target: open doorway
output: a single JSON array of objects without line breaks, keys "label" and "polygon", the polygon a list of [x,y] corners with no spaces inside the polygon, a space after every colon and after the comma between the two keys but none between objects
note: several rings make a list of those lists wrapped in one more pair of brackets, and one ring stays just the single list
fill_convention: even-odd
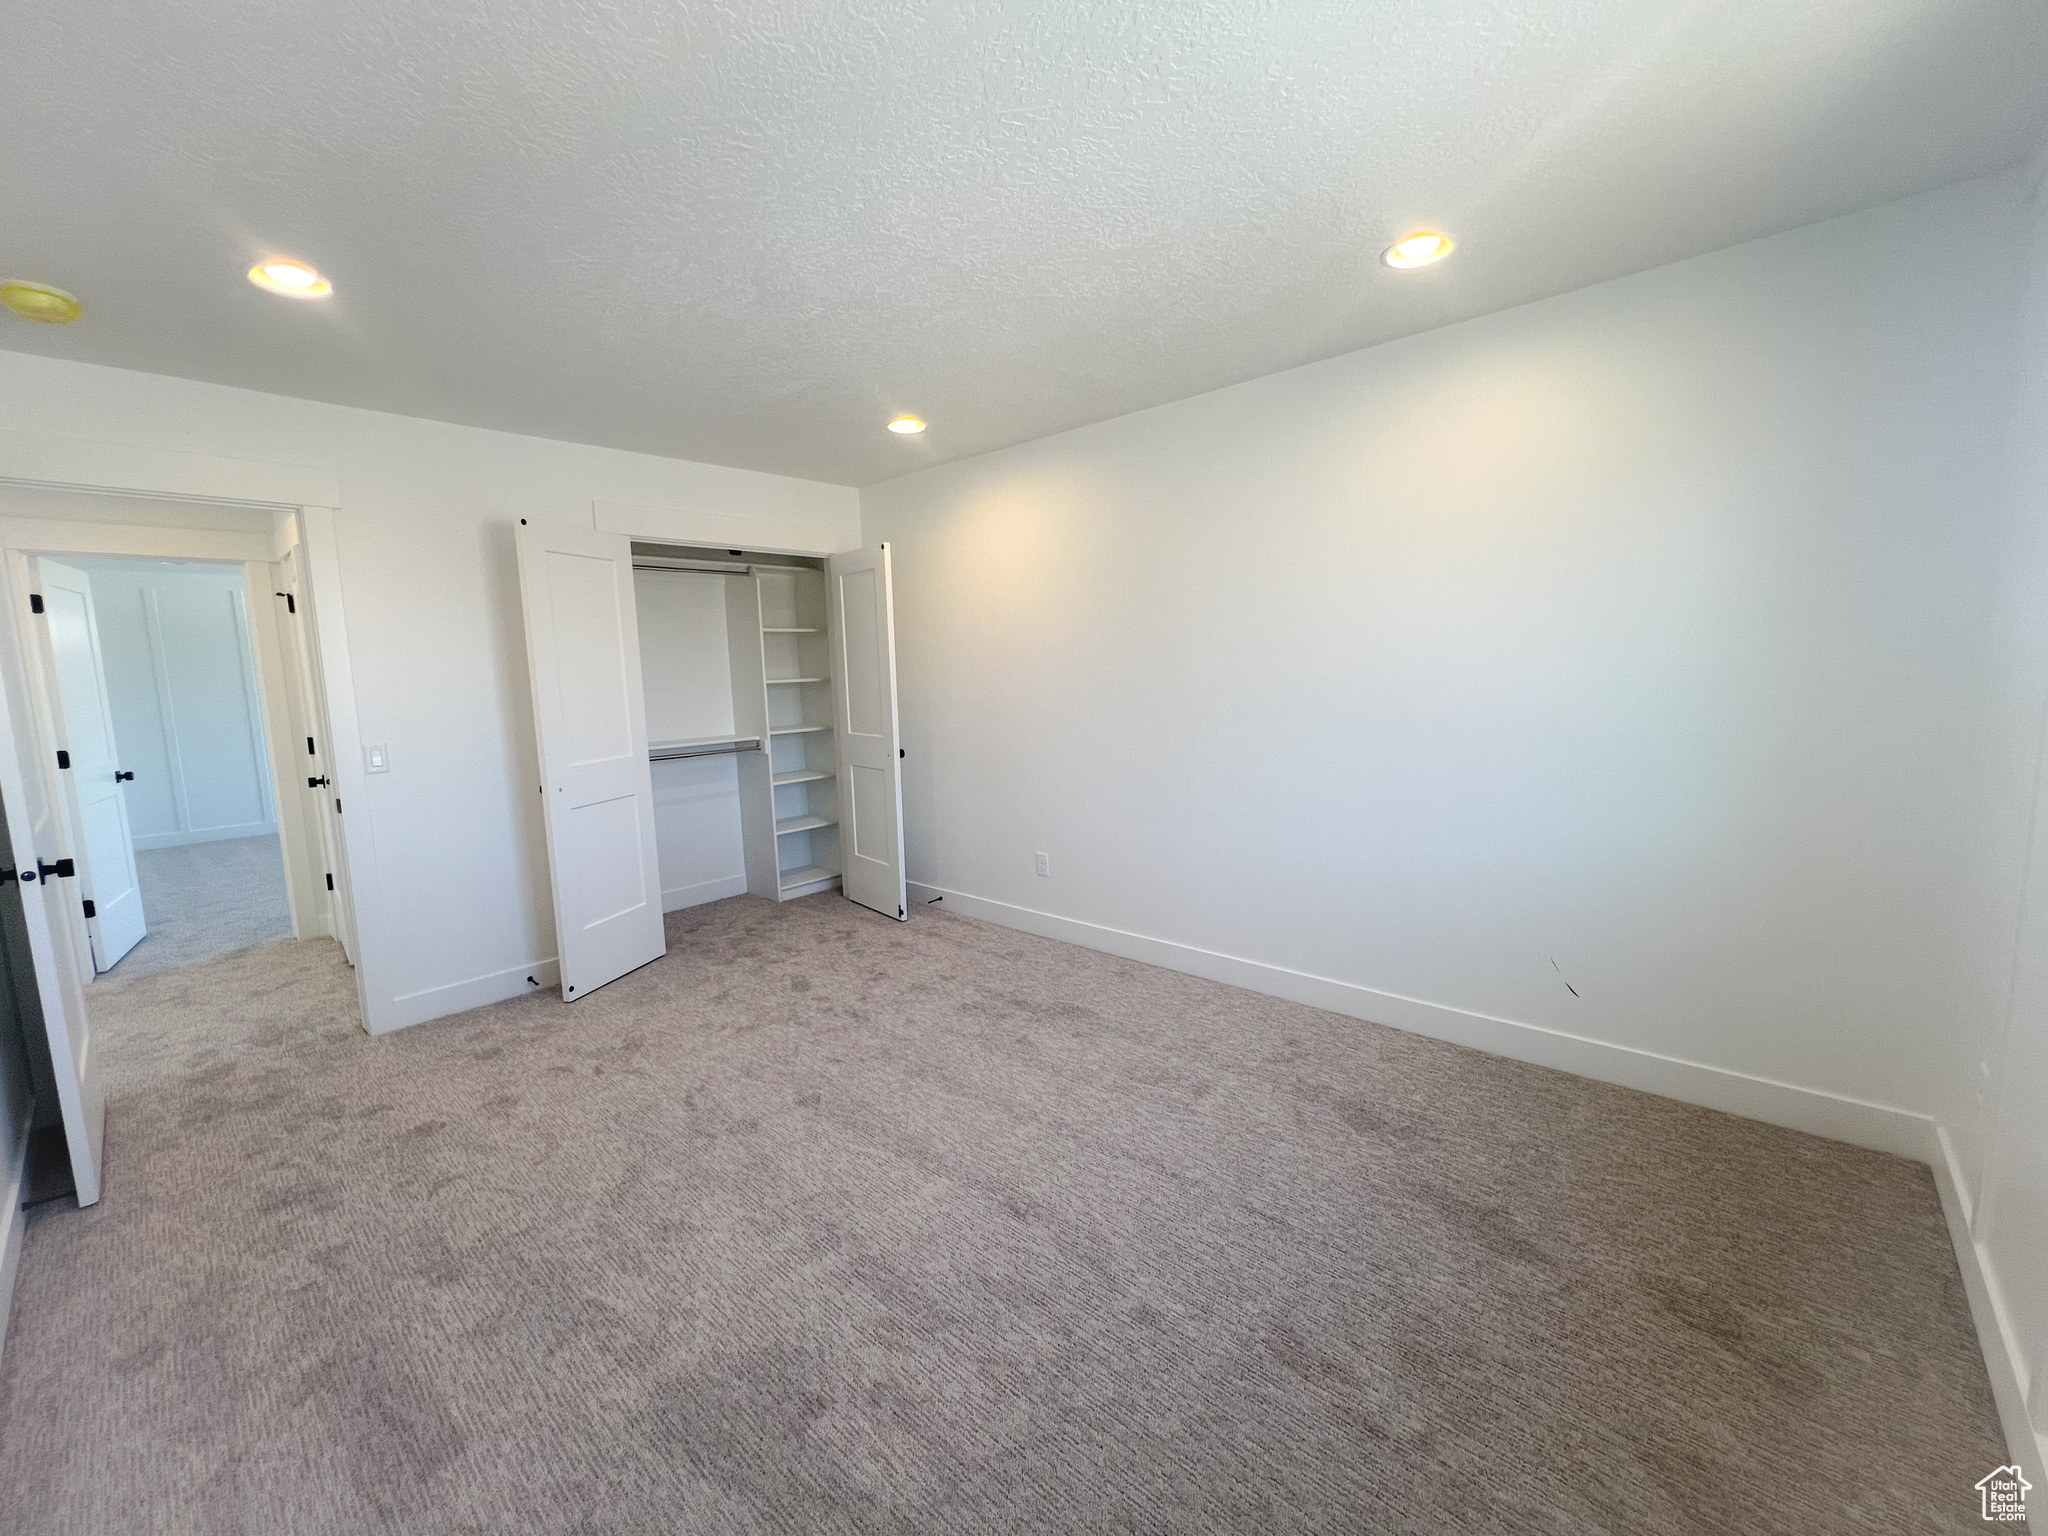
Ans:
[{"label": "open doorway", "polygon": [[34,573],[44,598],[53,723],[71,761],[65,781],[69,814],[90,860],[87,930],[96,974],[151,974],[294,936],[268,739],[243,564],[108,556],[40,555]]},{"label": "open doorway", "polygon": [[331,541],[331,526],[304,508],[200,502],[0,483],[0,566],[13,624],[0,624],[0,699],[4,699],[0,788],[23,813],[12,867],[28,916],[64,1141],[79,1205],[98,1199],[105,1093],[147,1093],[156,1074],[232,1055],[241,1036],[222,1027],[228,999],[314,998],[325,1016],[363,1016],[340,786],[329,722],[322,636],[348,675],[331,562],[309,567],[305,528]]}]

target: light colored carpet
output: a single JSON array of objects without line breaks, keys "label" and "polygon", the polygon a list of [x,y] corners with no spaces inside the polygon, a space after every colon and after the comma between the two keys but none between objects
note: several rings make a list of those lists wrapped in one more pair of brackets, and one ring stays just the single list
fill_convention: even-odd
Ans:
[{"label": "light colored carpet", "polygon": [[107,975],[109,979],[149,975],[290,937],[292,930],[279,839],[272,835],[140,851],[136,863],[148,933]]},{"label": "light colored carpet", "polygon": [[2005,1458],[1932,1182],[1924,1168],[923,909],[901,927],[828,894],[783,906],[745,897],[672,915],[670,956],[571,1007],[541,994],[372,1041],[359,1032],[332,942],[281,945],[107,988],[100,1016],[112,1086],[105,1202],[32,1214],[0,1392],[6,1530],[97,1532],[1278,1532],[1815,1533],[1979,1530],[1973,1482]]}]

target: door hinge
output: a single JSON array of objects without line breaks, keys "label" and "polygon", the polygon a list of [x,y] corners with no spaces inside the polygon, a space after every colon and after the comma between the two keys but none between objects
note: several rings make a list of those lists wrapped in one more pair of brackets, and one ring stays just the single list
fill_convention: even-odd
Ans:
[{"label": "door hinge", "polygon": [[316,788],[323,787],[329,787],[330,783],[330,779],[324,776],[308,778],[308,787]]},{"label": "door hinge", "polygon": [[285,599],[288,606],[288,613],[296,613],[296,608],[295,599],[292,593],[280,591],[274,594]]},{"label": "door hinge", "polygon": [[96,919],[96,906],[93,900],[87,899],[82,902],[85,917],[89,919]]},{"label": "door hinge", "polygon": [[56,751],[57,765],[60,770],[67,770],[71,767],[70,756],[67,750],[60,749]]},{"label": "door hinge", "polygon": [[331,872],[325,874],[326,889],[331,892],[335,889],[334,880]]},{"label": "door hinge", "polygon": [[30,605],[32,614],[43,614],[45,610],[44,600],[42,595],[38,593],[30,593]]},{"label": "door hinge", "polygon": [[337,815],[341,814],[342,810],[342,803],[338,796],[334,802]]},{"label": "door hinge", "polygon": [[307,748],[309,756],[317,755],[314,737],[309,736],[307,739]]}]

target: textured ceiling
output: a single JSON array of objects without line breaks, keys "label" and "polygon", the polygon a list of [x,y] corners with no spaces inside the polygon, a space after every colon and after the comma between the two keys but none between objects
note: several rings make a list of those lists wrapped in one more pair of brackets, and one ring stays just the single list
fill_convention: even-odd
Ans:
[{"label": "textured ceiling", "polygon": [[[0,65],[0,272],[74,288],[88,317],[61,330],[0,317],[0,346],[399,412],[857,484],[1100,419],[2004,167],[2025,156],[2048,109],[2048,9],[2035,0],[1223,0],[1060,6],[973,0],[345,0],[63,0],[12,32]],[[309,258],[339,289],[323,306],[270,297],[241,276],[260,255]],[[1463,244],[1446,266],[1400,275],[1375,264],[1386,241],[1420,224],[1447,227]],[[932,420],[923,440],[891,438],[882,421],[906,409]]]}]

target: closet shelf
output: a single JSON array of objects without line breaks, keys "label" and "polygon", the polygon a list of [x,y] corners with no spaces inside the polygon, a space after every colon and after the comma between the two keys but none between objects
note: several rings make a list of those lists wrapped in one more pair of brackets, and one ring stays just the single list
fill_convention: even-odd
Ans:
[{"label": "closet shelf", "polygon": [[832,771],[809,769],[772,774],[772,782],[777,787],[792,784],[832,779],[836,776]]},{"label": "closet shelf", "polygon": [[775,825],[777,836],[838,825],[836,819],[819,816],[809,815],[778,820]]},{"label": "closet shelf", "polygon": [[823,683],[829,680],[827,676],[810,676],[806,677],[776,678],[766,678],[766,683],[770,686],[789,684],[808,684]]},{"label": "closet shelf", "polygon": [[816,627],[764,627],[762,631],[765,634],[814,634],[822,632]]},{"label": "closet shelf", "polygon": [[813,865],[778,871],[778,887],[783,891],[826,880],[839,878],[839,872],[820,866]]},{"label": "closet shelf", "polygon": [[831,725],[821,724],[771,727],[770,736],[776,736],[824,731],[832,729]]}]

